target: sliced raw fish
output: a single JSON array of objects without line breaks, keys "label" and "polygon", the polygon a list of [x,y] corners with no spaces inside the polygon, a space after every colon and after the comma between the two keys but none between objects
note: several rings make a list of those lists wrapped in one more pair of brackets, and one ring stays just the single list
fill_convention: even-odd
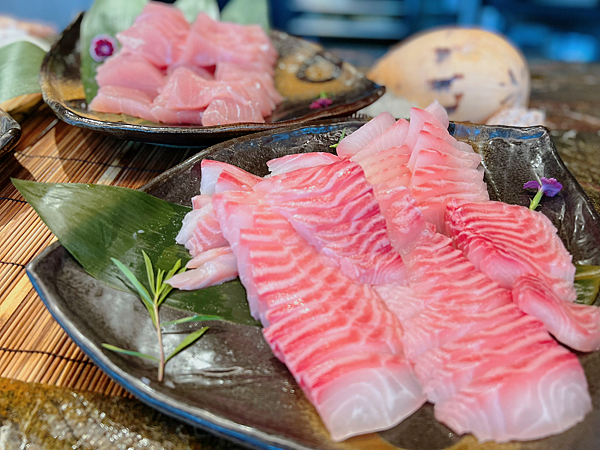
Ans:
[{"label": "sliced raw fish", "polygon": [[562,343],[576,350],[587,352],[598,350],[600,346],[600,308],[596,306],[579,304],[564,300],[558,297],[544,281],[534,275],[525,275],[518,278],[513,288],[513,298],[517,306],[526,313],[536,317],[544,323],[548,331]]},{"label": "sliced raw fish", "polygon": [[[208,159],[204,159],[201,163],[201,183],[200,188],[201,194],[211,196],[220,191],[227,190],[250,190],[254,185],[263,180],[263,179],[244,170],[230,164]],[[217,182],[221,183],[225,180],[219,177],[223,174],[228,174],[232,176],[227,178],[228,183],[238,180],[234,188],[225,189],[221,184],[220,190],[217,190]]]},{"label": "sliced raw fish", "polygon": [[151,98],[144,92],[130,88],[118,86],[104,86],[99,89],[97,95],[90,103],[89,108],[94,111],[117,114],[126,114],[152,121],[156,121],[151,111]]},{"label": "sliced raw fish", "polygon": [[[449,202],[446,218],[446,226],[455,244],[479,270],[483,272],[506,288],[512,288],[519,276],[526,274],[540,275],[573,283],[575,271],[571,256],[558,236],[556,229],[547,217],[541,213],[518,205],[511,205],[501,202],[469,203],[460,204],[456,202]],[[575,293],[573,289],[565,300],[573,301]]]},{"label": "sliced raw fish", "polygon": [[425,110],[434,116],[443,128],[448,128],[449,124],[449,120],[447,112],[443,106],[435,99],[430,105],[425,108]]},{"label": "sliced raw fish", "polygon": [[339,160],[330,164],[304,168],[272,177],[254,186],[255,190],[265,193],[265,201],[269,203],[275,211],[284,216],[299,234],[318,250],[322,254],[328,256],[339,265],[342,274],[360,283],[379,284],[405,281],[405,270],[400,256],[391,246],[387,236],[385,221],[371,187],[359,165],[348,160]]},{"label": "sliced raw fish", "polygon": [[186,268],[190,269],[194,269],[199,267],[211,260],[217,257],[228,255],[232,255],[232,249],[228,246],[223,246],[210,249],[199,254],[190,260],[186,264]]},{"label": "sliced raw fish", "polygon": [[[399,147],[404,146],[410,125],[405,119],[400,119],[377,136],[362,149],[352,156],[352,160],[360,163],[364,159],[386,150],[392,147]],[[410,150],[406,153],[410,154]]]},{"label": "sliced raw fish", "polygon": [[103,64],[98,67],[96,78],[99,87],[110,86],[120,86],[138,90],[147,94],[150,98],[154,98],[165,83],[165,77],[162,72],[153,65],[146,59],[138,55],[130,54],[125,52],[121,52],[116,55],[106,60]]},{"label": "sliced raw fish", "polygon": [[395,118],[390,114],[386,112],[383,112],[368,122],[353,133],[347,136],[341,141],[336,149],[337,154],[342,158],[350,158],[361,150],[382,133],[396,122]]},{"label": "sliced raw fish", "polygon": [[176,242],[185,246],[192,256],[195,257],[203,252],[210,249],[227,245],[227,241],[223,236],[217,219],[212,204],[208,204],[199,209],[195,209],[188,213],[184,218],[182,227],[176,238]]},{"label": "sliced raw fish", "polygon": [[208,255],[200,254],[190,261],[196,261],[191,265],[196,266],[189,270],[175,275],[165,282],[177,289],[184,290],[194,290],[220,284],[235,279],[238,275],[237,262],[235,256],[228,246],[224,252],[222,248],[209,250]]},{"label": "sliced raw fish", "polygon": [[[241,280],[261,311],[261,319],[266,326],[263,330],[264,336],[278,358],[284,362],[315,407],[335,442],[354,435],[385,429],[397,424],[421,406],[424,398],[409,365],[402,354],[400,325],[373,290],[367,286],[354,283],[340,274],[339,270],[324,263],[318,252],[293,230],[287,221],[262,203],[262,193],[231,191],[215,195],[213,202],[223,230],[237,257]],[[300,304],[302,312],[285,312],[285,304],[297,308]],[[277,307],[278,314],[270,314],[271,308]]]},{"label": "sliced raw fish", "polygon": [[592,409],[591,400],[588,393],[585,374],[576,356],[561,346],[555,345],[548,350],[537,353],[534,357],[518,359],[471,381],[466,387],[446,401],[436,404],[435,417],[458,433],[472,433],[480,441],[493,440],[497,442],[504,442],[512,440],[532,440],[560,433],[583,420],[584,416]]},{"label": "sliced raw fish", "polygon": [[214,98],[205,111],[202,120],[203,126],[213,126],[244,122],[253,123],[264,123],[265,121],[260,111],[260,107],[251,102],[245,105],[238,102],[231,98]]},{"label": "sliced raw fish", "polygon": [[153,104],[151,108],[151,112],[156,121],[168,124],[183,124],[198,125],[202,124],[202,118],[205,110],[204,108],[195,110],[191,109],[185,110],[173,110],[159,105]]},{"label": "sliced raw fish", "polygon": [[192,196],[191,202],[192,200],[193,209],[199,209],[204,206],[211,203],[212,201],[212,196],[210,195],[204,195],[200,194],[193,197]]},{"label": "sliced raw fish", "polygon": [[[475,169],[478,167],[482,159],[480,155],[474,152],[466,152],[458,149],[444,140],[434,135],[430,131],[423,130],[418,133],[413,149],[408,165],[411,171],[415,168],[416,160],[419,155],[419,150],[424,149],[431,149],[436,150],[441,154],[448,155],[465,161],[468,163],[460,163],[461,167],[468,167]],[[446,132],[448,136],[450,135]]]},{"label": "sliced raw fish", "polygon": [[431,113],[425,109],[411,108],[409,113],[410,117],[410,127],[404,143],[411,148],[415,148],[419,135],[423,131],[423,127],[427,124],[433,125],[435,127],[444,130],[447,128]]},{"label": "sliced raw fish", "polygon": [[331,164],[340,161],[339,157],[333,154],[325,152],[309,152],[311,153],[294,154],[288,155],[268,161],[267,164],[271,176],[277,175],[299,169]]},{"label": "sliced raw fish", "polygon": [[131,27],[117,34],[117,38],[126,52],[138,55],[146,59],[159,68],[165,68],[175,62],[181,53],[189,31],[189,25],[182,13],[179,9],[159,2],[148,2]]}]

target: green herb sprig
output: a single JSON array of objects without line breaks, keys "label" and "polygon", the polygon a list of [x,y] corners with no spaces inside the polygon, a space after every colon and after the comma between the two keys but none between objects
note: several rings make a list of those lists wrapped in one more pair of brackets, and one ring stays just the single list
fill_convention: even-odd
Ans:
[{"label": "green herb sprig", "polygon": [[346,134],[346,128],[344,128],[338,142],[335,144],[330,145],[330,148],[332,148],[336,149],[344,138],[345,138]]},{"label": "green herb sprig", "polygon": [[159,357],[124,349],[105,343],[101,345],[108,350],[132,356],[148,359],[158,363],[158,373],[157,377],[159,382],[163,382],[165,365],[170,359],[195,342],[207,331],[209,327],[203,327],[188,335],[173,351],[169,356],[165,357],[162,335],[162,326],[201,320],[210,320],[221,319],[217,316],[211,316],[197,315],[165,323],[161,326],[159,315],[159,308],[173,288],[164,282],[177,273],[185,272],[186,268],[181,266],[181,259],[167,273],[159,268],[156,272],[147,254],[142,250],[146,268],[148,282],[150,287],[150,292],[124,264],[114,258],[110,258],[133,286],[137,292],[142,302],[148,311],[157,334]]}]

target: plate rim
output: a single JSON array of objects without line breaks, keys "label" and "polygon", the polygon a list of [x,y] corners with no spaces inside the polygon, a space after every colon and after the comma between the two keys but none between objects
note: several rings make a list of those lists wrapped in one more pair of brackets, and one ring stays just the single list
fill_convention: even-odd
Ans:
[{"label": "plate rim", "polygon": [[12,116],[2,109],[0,107],[0,120],[1,128],[8,128],[0,136],[0,158],[5,154],[9,153],[19,140],[21,136],[21,129],[20,125]]}]

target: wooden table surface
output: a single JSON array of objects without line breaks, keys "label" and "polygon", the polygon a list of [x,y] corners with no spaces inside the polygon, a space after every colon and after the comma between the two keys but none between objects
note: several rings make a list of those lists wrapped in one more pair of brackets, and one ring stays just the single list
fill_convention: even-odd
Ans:
[{"label": "wooden table surface", "polygon": [[[134,448],[173,448],[234,449],[238,446],[197,431],[166,418],[137,402],[96,367],[69,338],[48,313],[26,276],[24,266],[55,239],[10,182],[10,177],[48,182],[94,183],[139,188],[160,173],[192,156],[199,148],[175,148],[119,140],[70,126],[58,120],[43,103],[22,122],[22,136],[15,148],[0,161],[0,338],[0,425],[17,441],[30,443],[33,448],[61,448],[116,448],[115,442]],[[554,63],[533,63],[532,68],[533,89],[530,106],[545,109],[555,143],[566,164],[596,204],[600,206],[600,65],[574,65]],[[38,406],[33,413],[28,414],[32,401]],[[87,427],[73,427],[74,423],[88,423]],[[60,404],[72,405],[61,411]]]}]

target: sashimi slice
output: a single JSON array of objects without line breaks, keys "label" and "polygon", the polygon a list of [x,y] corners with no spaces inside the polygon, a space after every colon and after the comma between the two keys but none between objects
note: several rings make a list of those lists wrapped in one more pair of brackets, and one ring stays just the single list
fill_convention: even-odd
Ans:
[{"label": "sashimi slice", "polygon": [[383,112],[368,122],[353,133],[347,136],[341,141],[336,149],[337,154],[342,158],[350,158],[365,147],[379,135],[389,127],[393,125],[396,121],[392,115],[386,112]]},{"label": "sashimi slice", "polygon": [[212,196],[210,195],[204,195],[200,194],[195,196],[191,198],[193,210],[194,209],[199,209],[206,205],[211,203],[212,201]]},{"label": "sashimi slice", "polygon": [[299,169],[331,164],[340,161],[339,157],[333,154],[325,152],[308,152],[310,153],[293,154],[270,160],[267,163],[271,176],[273,176]]},{"label": "sashimi slice", "polygon": [[[254,185],[263,180],[263,178],[259,177],[230,164],[208,159],[204,159],[201,163],[201,181],[200,190],[202,195],[213,196],[217,191],[217,184],[222,174],[228,174],[232,176],[226,179],[230,183],[237,179],[236,190],[250,190]],[[225,190],[221,185],[221,191]]]},{"label": "sashimi slice", "polygon": [[480,155],[474,152],[466,152],[458,149],[444,140],[434,135],[428,131],[423,130],[418,133],[416,141],[412,147],[413,149],[408,165],[409,169],[413,172],[416,162],[416,160],[419,155],[419,151],[423,149],[431,149],[436,150],[441,154],[448,155],[465,161],[466,163],[456,163],[463,167],[468,167],[474,169],[478,167],[481,162],[482,158]]},{"label": "sashimi slice", "polygon": [[203,115],[202,122],[203,126],[211,126],[222,125],[245,122],[252,123],[264,123],[265,121],[258,106],[251,102],[245,105],[238,102],[231,98],[216,98],[210,102]]},{"label": "sashimi slice", "polygon": [[[333,440],[338,441],[354,435],[388,428],[398,423],[421,406],[424,398],[409,365],[403,357],[400,339],[400,328],[395,318],[385,307],[375,292],[366,285],[357,285],[341,275],[338,270],[323,263],[322,257],[292,229],[288,222],[262,203],[263,194],[255,192],[230,191],[215,195],[214,202],[223,231],[236,255],[241,279],[248,291],[263,308],[262,321],[267,325],[263,331],[265,338],[276,354],[287,366],[317,410]],[[270,315],[271,301],[292,306],[304,305],[312,311],[299,317],[279,308],[280,313]],[[334,321],[328,312],[334,304],[338,312]],[[302,293],[307,290],[311,293],[306,298]]]},{"label": "sashimi slice", "polygon": [[231,255],[233,250],[228,246],[223,246],[210,249],[199,254],[190,260],[186,264],[186,268],[190,269],[194,269],[199,267],[209,261],[222,256]]},{"label": "sashimi slice", "polygon": [[118,86],[104,86],[99,89],[97,94],[90,103],[89,108],[94,111],[117,114],[126,114],[155,122],[156,120],[151,111],[151,99],[145,92],[130,88]]},{"label": "sashimi slice", "polygon": [[552,290],[541,280],[537,277],[532,275],[525,275],[518,278],[513,288],[513,298],[517,306],[526,313],[541,320],[551,334],[555,336],[558,341],[576,350],[587,352],[598,350],[600,346],[600,308],[595,306],[579,304],[563,300],[556,296]]},{"label": "sashimi slice", "polygon": [[184,218],[182,226],[176,238],[176,242],[185,246],[192,256],[195,257],[203,252],[210,249],[227,245],[227,241],[223,236],[217,219],[212,204],[208,204],[199,209],[195,209],[188,213]]},{"label": "sashimi slice", "polygon": [[489,441],[504,442],[512,440],[532,440],[560,433],[583,420],[584,416],[592,409],[591,400],[587,391],[587,383],[585,374],[576,356],[557,344],[551,351],[545,351],[532,358],[527,358],[514,364],[509,364],[473,381],[458,394],[446,401],[437,404],[435,408],[435,418],[459,433],[472,433],[480,441]]},{"label": "sashimi slice", "polygon": [[430,105],[425,108],[425,111],[429,112],[433,116],[434,116],[443,128],[448,128],[449,124],[449,120],[447,112],[443,106],[435,99]]},{"label": "sashimi slice", "polygon": [[126,52],[121,52],[116,55],[108,59],[98,67],[96,77],[95,77],[99,87],[110,86],[116,86],[125,87],[138,90],[147,94],[150,98],[154,98],[165,83],[165,78],[162,72],[144,58],[138,55],[127,54]]},{"label": "sashimi slice", "polygon": [[352,156],[351,160],[361,163],[362,160],[368,157],[375,155],[392,147],[400,147],[404,145],[410,127],[408,122],[404,119],[400,119],[391,126],[384,130],[381,134],[377,136],[362,149]]},{"label": "sashimi slice", "polygon": [[177,274],[164,281],[173,287],[182,290],[194,290],[220,284],[234,279],[238,276],[237,261],[231,249],[228,246],[224,252],[222,247],[216,252],[209,250],[210,254],[206,255],[201,254],[195,257],[192,261],[196,261],[191,266],[196,266],[184,272]]},{"label": "sashimi slice", "polygon": [[405,281],[405,272],[401,257],[390,245],[386,231],[385,219],[381,214],[370,184],[366,180],[360,166],[348,160],[340,160],[330,164],[304,168],[272,177],[254,186],[254,189],[266,193],[265,199],[275,211],[287,218],[296,231],[322,254],[328,256],[339,266],[342,273],[349,278],[360,283],[379,284]]},{"label": "sashimi slice", "polygon": [[169,109],[163,106],[153,104],[151,108],[151,112],[156,121],[168,124],[183,124],[198,125],[202,124],[202,119],[205,109],[175,110]]},{"label": "sashimi slice", "polygon": [[406,134],[405,144],[414,149],[419,135],[426,124],[430,124],[437,128],[445,130],[446,128],[433,114],[426,110],[417,108],[411,108],[409,113],[410,117],[410,126],[407,136]]}]

